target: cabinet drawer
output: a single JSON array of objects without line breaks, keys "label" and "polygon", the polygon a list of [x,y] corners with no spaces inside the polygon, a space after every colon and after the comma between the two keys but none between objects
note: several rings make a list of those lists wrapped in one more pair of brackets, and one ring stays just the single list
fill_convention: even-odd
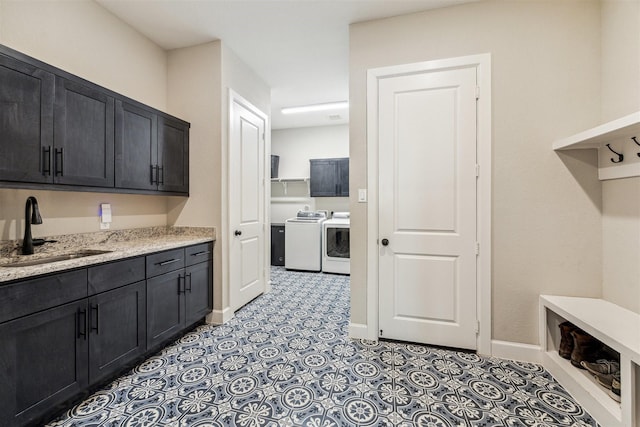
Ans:
[{"label": "cabinet drawer", "polygon": [[122,286],[140,281],[145,279],[145,257],[139,257],[88,268],[88,291],[90,295],[114,289]]},{"label": "cabinet drawer", "polygon": [[53,275],[36,279],[27,280],[0,287],[0,323],[80,299],[87,296],[87,269],[82,269]]},{"label": "cabinet drawer", "polygon": [[147,277],[151,277],[185,267],[185,252],[184,248],[180,248],[149,255],[146,258],[146,273]]},{"label": "cabinet drawer", "polygon": [[186,264],[188,266],[199,263],[209,261],[212,257],[213,243],[205,243],[185,248],[185,252]]}]

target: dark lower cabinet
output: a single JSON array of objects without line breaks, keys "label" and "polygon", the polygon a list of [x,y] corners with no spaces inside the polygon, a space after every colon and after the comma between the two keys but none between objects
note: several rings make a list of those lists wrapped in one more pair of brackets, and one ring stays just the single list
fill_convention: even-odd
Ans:
[{"label": "dark lower cabinet", "polygon": [[185,316],[183,292],[185,284],[185,277],[182,269],[151,278],[147,280],[147,347],[150,349],[166,341],[180,332],[183,328]]},{"label": "dark lower cabinet", "polygon": [[147,275],[151,271],[164,272],[168,268],[175,266],[173,271],[153,277],[147,279],[147,347],[151,349],[165,343],[189,326],[204,318],[213,308],[212,286],[213,282],[212,244],[206,243],[179,250],[171,250],[152,255],[147,257]]},{"label": "dark lower cabinet", "polygon": [[123,366],[139,357],[146,351],[146,311],[145,282],[142,281],[97,295],[89,298],[88,316],[89,340],[89,377],[91,383],[96,383],[121,370]]},{"label": "dark lower cabinet", "polygon": [[210,261],[189,266],[185,269],[186,275],[185,298],[185,318],[186,326],[190,326],[205,317],[212,309],[212,299],[213,263]]},{"label": "dark lower cabinet", "polygon": [[0,416],[1,424],[6,427],[21,426],[32,423],[58,405],[82,392],[88,386],[88,352],[87,303],[84,299],[80,301],[53,308],[0,325]]},{"label": "dark lower cabinet", "polygon": [[212,293],[213,264],[211,259],[212,243],[204,243],[151,254],[0,285],[0,427],[18,427],[40,424],[90,388],[104,382],[148,353],[155,350],[206,316],[213,308]]}]

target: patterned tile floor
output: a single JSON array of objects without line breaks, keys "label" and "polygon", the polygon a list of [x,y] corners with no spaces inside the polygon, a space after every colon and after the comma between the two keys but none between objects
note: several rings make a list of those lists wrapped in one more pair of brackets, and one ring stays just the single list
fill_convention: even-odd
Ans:
[{"label": "patterned tile floor", "polygon": [[542,367],[532,364],[478,356],[474,354],[405,343],[356,341],[347,337],[349,318],[349,276],[344,276],[286,271],[282,268],[272,268],[273,290],[242,308],[229,323],[221,326],[201,326],[73,408],[48,426],[125,426],[130,427],[171,426],[217,427],[222,426],[398,426],[433,427],[496,426],[519,427],[569,426],[574,427],[596,426],[595,422]]}]

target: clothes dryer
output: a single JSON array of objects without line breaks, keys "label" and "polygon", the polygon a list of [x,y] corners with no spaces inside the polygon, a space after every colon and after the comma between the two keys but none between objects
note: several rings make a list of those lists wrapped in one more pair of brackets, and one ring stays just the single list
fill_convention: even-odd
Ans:
[{"label": "clothes dryer", "polygon": [[323,231],[322,272],[331,273],[350,274],[350,216],[348,212],[337,212],[333,214],[332,219],[328,220],[323,223]]}]

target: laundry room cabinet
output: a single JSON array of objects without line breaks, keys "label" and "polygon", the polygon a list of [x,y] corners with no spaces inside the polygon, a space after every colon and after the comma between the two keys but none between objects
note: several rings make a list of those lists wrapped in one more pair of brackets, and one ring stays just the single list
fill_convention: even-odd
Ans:
[{"label": "laundry room cabinet", "polygon": [[349,197],[349,158],[329,158],[327,159],[310,159],[310,197]]}]

